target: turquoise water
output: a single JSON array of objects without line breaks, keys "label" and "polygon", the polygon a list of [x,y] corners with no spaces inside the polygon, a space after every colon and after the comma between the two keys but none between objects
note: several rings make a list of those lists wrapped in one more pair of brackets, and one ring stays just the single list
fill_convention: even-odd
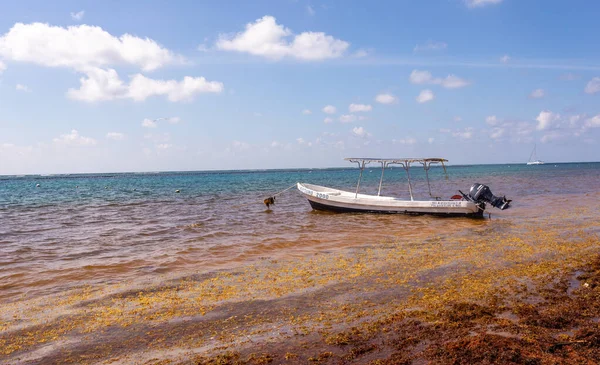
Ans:
[{"label": "turquoise water", "polygon": [[[358,175],[358,168],[335,169],[102,174],[40,176],[0,176],[0,301],[11,300],[20,294],[32,296],[55,293],[68,288],[91,284],[113,283],[135,278],[174,275],[188,271],[207,271],[238,265],[265,257],[304,255],[319,251],[371,243],[401,234],[414,235],[484,224],[466,219],[447,220],[428,217],[386,216],[314,212],[295,188],[279,196],[274,209],[269,212],[261,202],[265,198],[300,181],[354,191]],[[434,194],[448,198],[459,190],[467,191],[472,183],[479,182],[490,186],[493,193],[513,199],[513,208],[498,213],[498,220],[533,219],[554,203],[554,197],[566,195],[583,196],[590,191],[597,192],[600,187],[600,163],[575,163],[571,164],[451,166],[447,168],[449,180],[445,179],[442,168],[432,168],[429,173]],[[408,197],[406,175],[401,166],[386,170],[382,195]],[[376,193],[381,171],[377,166],[367,166],[361,185],[361,192]],[[423,170],[417,166],[410,171],[417,195],[428,196]]]}]

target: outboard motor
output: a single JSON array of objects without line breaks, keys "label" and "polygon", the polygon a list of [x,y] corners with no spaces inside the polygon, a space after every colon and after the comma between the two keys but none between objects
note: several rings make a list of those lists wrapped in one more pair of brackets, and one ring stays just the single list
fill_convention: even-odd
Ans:
[{"label": "outboard motor", "polygon": [[478,183],[474,183],[470,188],[468,196],[464,196],[476,203],[489,203],[493,206],[502,210],[509,208],[511,200],[507,200],[505,196],[501,197],[496,197],[491,191],[488,186]]}]

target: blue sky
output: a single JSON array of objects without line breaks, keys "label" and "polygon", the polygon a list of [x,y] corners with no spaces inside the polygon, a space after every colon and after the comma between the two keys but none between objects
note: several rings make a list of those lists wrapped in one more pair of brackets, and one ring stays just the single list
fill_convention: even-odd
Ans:
[{"label": "blue sky", "polygon": [[64,1],[54,3],[35,1],[10,2],[0,5],[0,174],[283,168],[345,166],[342,157],[446,157],[453,164],[526,162],[535,143],[539,158],[549,162],[598,161],[600,136],[600,48],[598,44],[600,2],[488,0],[402,1],[281,1],[170,2]]}]

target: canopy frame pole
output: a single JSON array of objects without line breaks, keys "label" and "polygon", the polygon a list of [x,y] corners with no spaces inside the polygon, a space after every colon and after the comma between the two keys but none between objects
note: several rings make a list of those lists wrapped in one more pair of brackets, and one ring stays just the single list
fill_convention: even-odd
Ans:
[{"label": "canopy frame pole", "polygon": [[360,172],[358,181],[355,195],[355,199],[356,199],[358,194],[361,180],[366,161],[362,160],[362,164],[361,165],[361,161],[356,161],[360,169]]},{"label": "canopy frame pole", "polygon": [[426,174],[426,178],[428,186],[429,193],[430,197],[433,197],[431,190],[429,177],[428,176],[428,170],[429,170],[431,166],[431,161],[428,166],[426,161],[425,163],[424,161],[423,166]]},{"label": "canopy frame pole", "polygon": [[415,201],[414,200],[411,183],[410,178],[409,170],[410,166],[410,161],[406,160],[408,161],[404,161],[404,163],[400,163],[403,167],[405,170],[407,174],[408,183],[410,198],[411,196],[411,201]]},{"label": "canopy frame pole", "polygon": [[383,161],[381,162],[382,166],[382,171],[380,179],[378,193],[377,195],[380,196],[380,195],[382,184],[383,179],[384,175],[385,168],[387,167],[388,163]]}]

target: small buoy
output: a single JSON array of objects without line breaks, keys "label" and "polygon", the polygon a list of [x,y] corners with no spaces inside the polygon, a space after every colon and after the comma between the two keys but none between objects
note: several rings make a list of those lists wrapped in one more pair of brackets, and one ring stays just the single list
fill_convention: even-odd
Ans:
[{"label": "small buoy", "polygon": [[37,185],[36,183],[36,187],[38,187],[42,186],[38,183]]},{"label": "small buoy", "polygon": [[75,188],[78,189],[79,187],[77,184]]},{"label": "small buoy", "polygon": [[135,189],[134,187],[133,191],[137,191],[136,187]]},{"label": "small buoy", "polygon": [[176,192],[174,193],[180,193],[180,190],[178,189],[174,191]]},{"label": "small buoy", "polygon": [[583,284],[583,287],[588,288],[590,286],[589,283],[587,283],[587,282]]},{"label": "small buoy", "polygon": [[108,189],[108,186],[105,186],[105,189]]}]

